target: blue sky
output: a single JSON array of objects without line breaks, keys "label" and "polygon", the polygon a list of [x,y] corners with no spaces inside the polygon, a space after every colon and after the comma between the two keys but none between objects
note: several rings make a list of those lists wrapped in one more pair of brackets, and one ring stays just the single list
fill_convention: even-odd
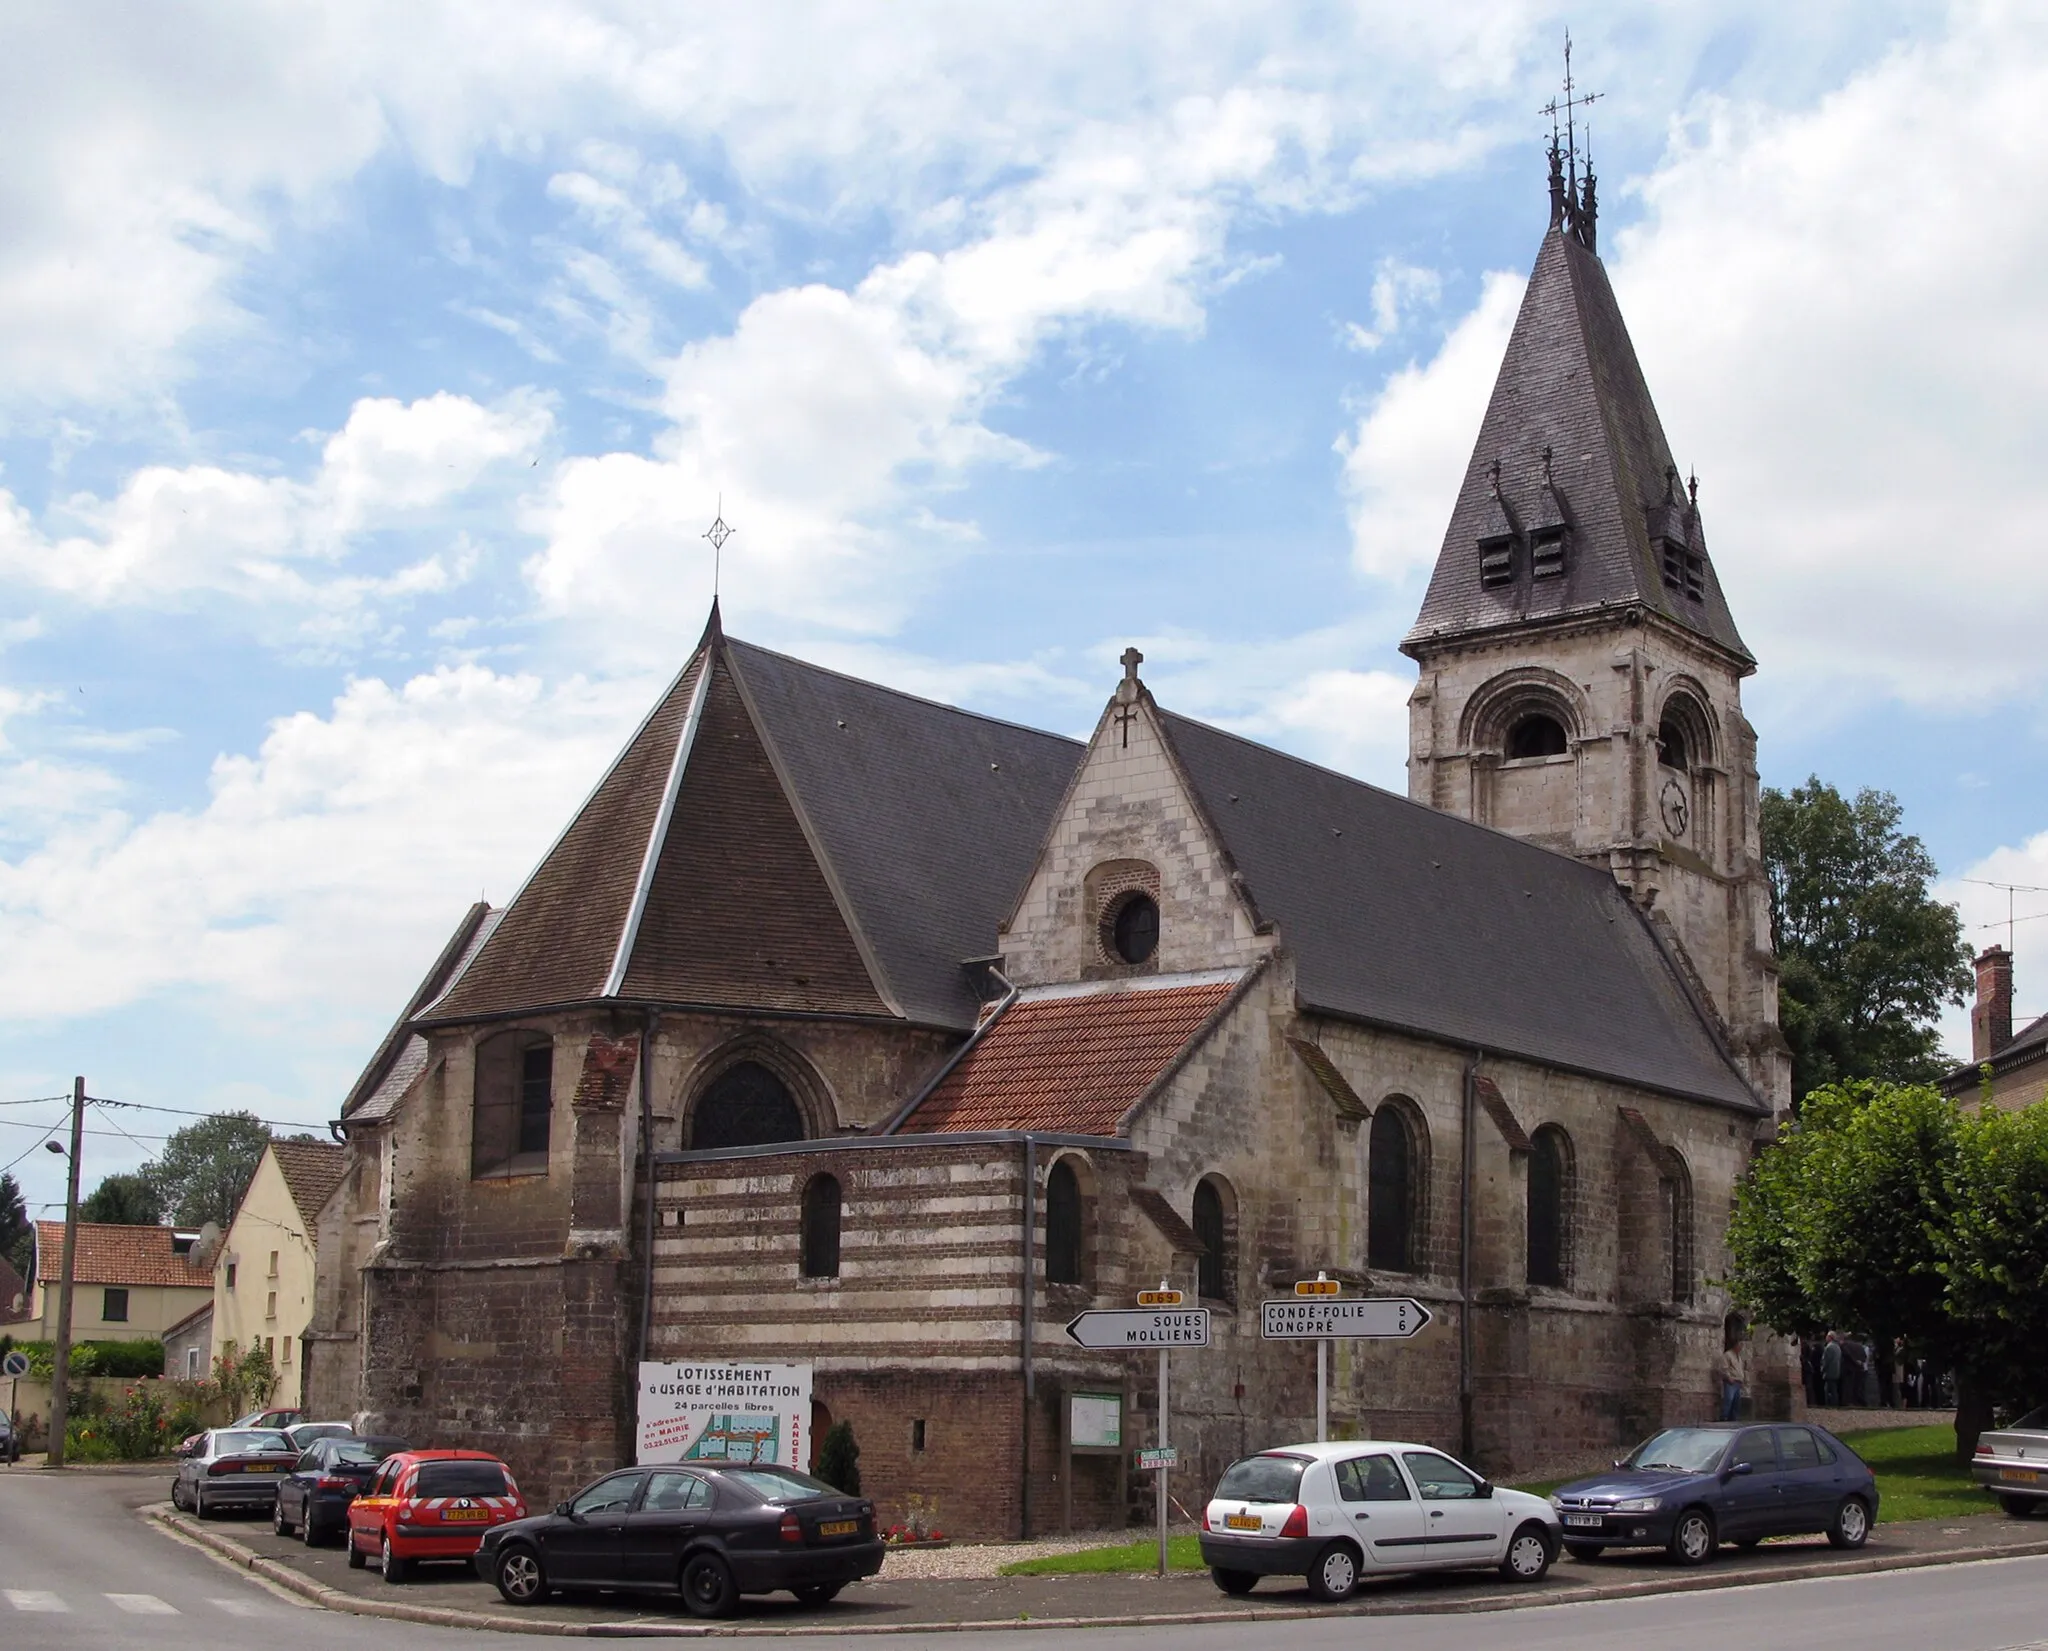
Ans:
[{"label": "blue sky", "polygon": [[[505,898],[698,634],[711,590],[704,530],[720,500],[734,526],[722,592],[736,634],[1006,717],[1082,731],[1135,640],[1163,701],[1398,787],[1411,671],[1393,646],[1414,612],[1545,216],[1541,118],[1570,23],[1604,189],[1603,247],[1680,461],[1698,469],[1711,547],[1761,671],[1747,690],[1766,778],[1896,790],[1983,943],[2004,899],[1964,878],[2048,885],[2037,531],[2048,408],[2048,187],[2040,178],[2048,25],[2017,6],[1709,5],[1120,5],[451,3],[45,7],[0,63],[0,214],[0,968],[0,1102],[57,1094],[81,1070],[101,1096],[318,1123],[471,898]],[[176,1118],[126,1112],[91,1141],[86,1180],[136,1162]],[[2021,1008],[2048,1011],[2048,923],[2018,926]],[[58,1107],[0,1105],[0,1163],[30,1149]],[[37,1204],[60,1195],[57,1159],[39,1151],[19,1167]]]}]

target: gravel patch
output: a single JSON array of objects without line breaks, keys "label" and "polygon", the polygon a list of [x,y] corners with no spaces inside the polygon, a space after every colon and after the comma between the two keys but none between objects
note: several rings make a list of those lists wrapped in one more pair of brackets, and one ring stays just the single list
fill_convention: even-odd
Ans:
[{"label": "gravel patch", "polygon": [[1035,1558],[1072,1553],[1095,1547],[1129,1541],[1144,1532],[1108,1530],[1026,1542],[956,1545],[945,1548],[889,1551],[881,1578],[892,1581],[991,1579],[997,1577],[1004,1565]]}]

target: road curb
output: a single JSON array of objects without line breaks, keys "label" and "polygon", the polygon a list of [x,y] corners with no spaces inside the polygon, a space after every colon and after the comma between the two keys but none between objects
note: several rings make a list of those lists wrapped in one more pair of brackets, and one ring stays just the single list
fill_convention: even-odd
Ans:
[{"label": "road curb", "polygon": [[633,1622],[566,1623],[505,1614],[456,1610],[365,1598],[320,1583],[161,1504],[144,1510],[146,1516],[235,1564],[323,1608],[358,1615],[445,1626],[560,1637],[622,1638],[791,1637],[1196,1625],[1340,1617],[1475,1614],[1775,1584],[2048,1554],[2048,1538],[2008,1544],[1895,1555],[1856,1555],[1788,1566],[1765,1574],[1709,1570],[1670,1575],[1607,1586],[1570,1586],[1535,1597],[1506,1587],[1497,1596],[1451,1601],[1369,1601],[1347,1606],[1283,1606],[1079,1617],[1037,1617],[931,1623],[768,1625]]}]

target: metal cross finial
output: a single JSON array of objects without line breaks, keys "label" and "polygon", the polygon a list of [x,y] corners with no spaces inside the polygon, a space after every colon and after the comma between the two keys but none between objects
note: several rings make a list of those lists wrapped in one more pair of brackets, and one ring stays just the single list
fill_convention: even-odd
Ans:
[{"label": "metal cross finial", "polygon": [[[1579,92],[1572,70],[1572,43],[1568,31],[1565,36],[1562,98],[1554,97],[1538,111],[1552,120],[1553,217],[1567,216],[1578,239],[1591,247],[1594,215],[1593,180],[1589,149],[1582,152],[1577,132],[1580,111],[1606,94]],[[1581,193],[1577,164],[1583,155],[1587,162],[1585,192]],[[1562,201],[1557,200],[1558,168],[1562,160],[1564,192]],[[1558,123],[1560,112],[1565,116],[1561,144]]]},{"label": "metal cross finial", "polygon": [[714,600],[719,592],[723,545],[736,531],[722,520],[722,492],[719,496],[718,509],[713,523],[702,536],[712,544],[714,551]]}]

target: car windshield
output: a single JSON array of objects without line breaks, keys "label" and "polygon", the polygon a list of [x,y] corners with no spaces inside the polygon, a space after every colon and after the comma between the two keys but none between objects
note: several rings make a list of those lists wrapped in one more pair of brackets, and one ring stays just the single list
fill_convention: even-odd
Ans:
[{"label": "car windshield", "polygon": [[213,1442],[215,1456],[248,1453],[297,1453],[291,1443],[282,1433],[270,1430],[245,1429],[216,1432]]},{"label": "car windshield", "polygon": [[1297,1500],[1298,1487],[1308,1462],[1306,1458],[1273,1454],[1265,1454],[1239,1460],[1227,1469],[1217,1487],[1216,1498],[1258,1503],[1291,1503]]},{"label": "car windshield", "polygon": [[2048,1406],[2042,1406],[2028,1412],[2007,1425],[2014,1430],[2048,1431]]},{"label": "car windshield", "polygon": [[391,1453],[390,1449],[380,1448],[376,1442],[348,1439],[334,1445],[333,1461],[339,1465],[375,1466]]},{"label": "car windshield", "polygon": [[454,1496],[501,1496],[506,1494],[504,1469],[495,1461],[432,1461],[421,1464],[416,1479],[416,1495],[420,1498]]},{"label": "car windshield", "polygon": [[1624,1466],[1645,1470],[1658,1469],[1705,1472],[1715,1465],[1727,1448],[1731,1435],[1726,1431],[1692,1428],[1669,1429],[1654,1436],[1624,1460]]},{"label": "car windshield", "polygon": [[738,1483],[766,1500],[780,1502],[843,1495],[839,1490],[810,1475],[791,1468],[754,1468],[726,1469],[724,1478]]}]

